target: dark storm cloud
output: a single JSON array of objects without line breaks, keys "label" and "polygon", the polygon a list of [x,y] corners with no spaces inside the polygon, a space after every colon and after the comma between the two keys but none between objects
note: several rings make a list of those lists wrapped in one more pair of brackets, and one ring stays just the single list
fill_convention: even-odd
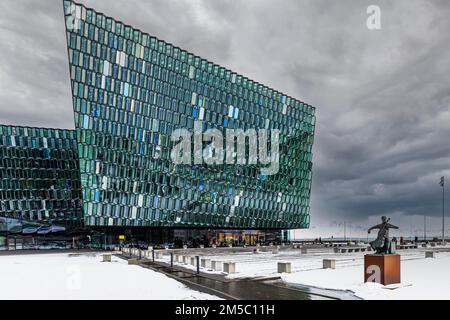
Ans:
[{"label": "dark storm cloud", "polygon": [[[83,3],[201,56],[316,106],[318,119],[314,155],[314,176],[312,196],[312,224],[341,228],[343,220],[354,221],[356,231],[371,217],[386,214],[394,216],[400,224],[415,215],[438,215],[440,211],[439,177],[445,174],[450,178],[450,149],[448,139],[450,135],[450,22],[450,3],[446,1],[382,1],[216,0],[154,1],[84,0]],[[61,1],[8,0],[0,3],[0,123],[73,128],[73,122]],[[382,30],[371,31],[366,28],[366,7],[374,3],[381,7]]]}]

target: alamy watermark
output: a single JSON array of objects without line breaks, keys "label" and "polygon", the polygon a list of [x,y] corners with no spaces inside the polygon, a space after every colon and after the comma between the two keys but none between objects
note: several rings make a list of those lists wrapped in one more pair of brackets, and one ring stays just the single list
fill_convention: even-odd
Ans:
[{"label": "alamy watermark", "polygon": [[379,6],[375,5],[371,5],[367,7],[366,13],[369,15],[366,21],[366,25],[369,30],[380,30],[381,28],[381,10]]},{"label": "alamy watermark", "polygon": [[[261,167],[260,171],[262,175],[274,175],[278,173],[279,169],[279,129],[261,129],[257,130],[253,129],[244,130],[240,129],[226,129],[225,139],[222,131],[218,129],[209,129],[203,132],[203,121],[194,121],[194,131],[192,132],[187,129],[176,129],[172,134],[171,141],[176,143],[171,152],[171,159],[175,164],[196,165],[204,164],[211,165],[233,164],[244,165],[253,165],[260,164],[267,167]],[[267,147],[270,141],[270,149]]]}]

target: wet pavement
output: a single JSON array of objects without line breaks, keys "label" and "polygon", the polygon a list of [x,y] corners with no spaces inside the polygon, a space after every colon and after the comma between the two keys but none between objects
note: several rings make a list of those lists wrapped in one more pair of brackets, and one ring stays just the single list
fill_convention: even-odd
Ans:
[{"label": "wet pavement", "polygon": [[[337,300],[342,299],[337,294],[329,295],[325,292],[320,292],[312,290],[306,287],[291,287],[276,279],[268,280],[236,279],[227,279],[222,275],[212,275],[203,273],[197,274],[193,271],[184,269],[176,266],[172,267],[170,265],[160,262],[154,262],[146,260],[142,260],[140,266],[151,269],[155,271],[163,273],[172,278],[183,283],[192,289],[215,295],[225,299],[234,300]],[[121,255],[117,255],[124,259],[129,258]]]}]

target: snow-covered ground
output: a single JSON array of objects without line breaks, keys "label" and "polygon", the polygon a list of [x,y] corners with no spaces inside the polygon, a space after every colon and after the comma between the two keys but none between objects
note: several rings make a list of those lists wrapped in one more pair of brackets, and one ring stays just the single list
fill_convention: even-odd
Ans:
[{"label": "snow-covered ground", "polygon": [[[199,255],[203,258],[225,262],[236,262],[236,273],[227,275],[228,278],[265,277],[281,276],[284,282],[304,285],[327,289],[350,290],[363,299],[450,299],[450,252],[438,252],[435,259],[431,258],[425,260],[425,249],[415,249],[399,251],[402,260],[401,269],[402,284],[387,286],[371,283],[363,283],[363,275],[364,253],[334,254],[331,249],[308,250],[308,254],[301,254],[299,250],[283,250],[278,253],[265,252],[256,254],[250,253],[227,253],[212,255]],[[292,262],[292,274],[277,274],[277,262]],[[336,259],[336,269],[322,269],[322,262],[324,258]],[[179,263],[178,265],[191,269],[196,267]],[[214,273],[222,273],[201,268],[203,272]],[[169,256],[165,255],[161,261],[169,262]]]},{"label": "snow-covered ground", "polygon": [[450,253],[446,252],[438,253],[435,259],[431,258],[425,259],[423,252],[417,256],[411,253],[402,254],[401,269],[401,284],[395,285],[385,286],[373,283],[363,283],[363,261],[355,261],[354,265],[338,266],[335,270],[329,269],[318,269],[290,274],[283,274],[282,279],[288,283],[294,283],[308,285],[323,288],[347,290],[353,291],[357,296],[366,299],[387,299],[391,300],[396,299],[402,300],[407,299],[450,299]]},{"label": "snow-covered ground", "polygon": [[192,290],[179,282],[160,273],[134,265],[128,265],[126,261],[113,257],[113,263],[103,262],[101,254],[82,254],[78,256],[70,256],[66,254],[43,254],[0,256],[0,299],[56,299],[60,300],[71,299],[150,299],[160,300],[165,299],[169,300],[200,299],[218,299],[217,297]]}]

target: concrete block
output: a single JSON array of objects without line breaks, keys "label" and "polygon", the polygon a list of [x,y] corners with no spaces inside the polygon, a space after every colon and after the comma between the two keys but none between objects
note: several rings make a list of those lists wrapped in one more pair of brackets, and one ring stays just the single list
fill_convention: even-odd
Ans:
[{"label": "concrete block", "polygon": [[277,267],[278,274],[279,273],[291,273],[291,263],[289,262],[278,262]]},{"label": "concrete block", "polygon": [[425,254],[425,258],[436,258],[436,256],[435,252],[431,251],[426,251]]},{"label": "concrete block", "polygon": [[128,265],[139,265],[139,261],[140,263],[139,259],[128,259]]},{"label": "concrete block", "polygon": [[336,265],[335,259],[323,259],[323,269],[335,269]]},{"label": "concrete block", "polygon": [[103,262],[111,262],[112,260],[112,255],[110,254],[104,254],[103,257]]},{"label": "concrete block", "polygon": [[184,262],[183,257],[183,255],[177,255],[177,259],[176,262],[181,263],[183,263]]},{"label": "concrete block", "polygon": [[225,273],[232,274],[236,272],[236,267],[235,263],[231,262],[225,262],[227,263],[223,263],[223,270]]},{"label": "concrete block", "polygon": [[219,261],[212,260],[211,263],[211,268],[215,271],[222,271],[222,263],[223,262]]},{"label": "concrete block", "polygon": [[182,256],[183,258],[183,263],[186,264],[190,264],[190,256]]},{"label": "concrete block", "polygon": [[196,258],[194,257],[190,257],[190,265],[195,266],[196,266]]},{"label": "concrete block", "polygon": [[307,254],[308,252],[307,248],[301,248],[301,254]]},{"label": "concrete block", "polygon": [[211,260],[209,259],[201,258],[200,263],[201,261],[201,267],[203,268],[210,269],[211,267]]}]

